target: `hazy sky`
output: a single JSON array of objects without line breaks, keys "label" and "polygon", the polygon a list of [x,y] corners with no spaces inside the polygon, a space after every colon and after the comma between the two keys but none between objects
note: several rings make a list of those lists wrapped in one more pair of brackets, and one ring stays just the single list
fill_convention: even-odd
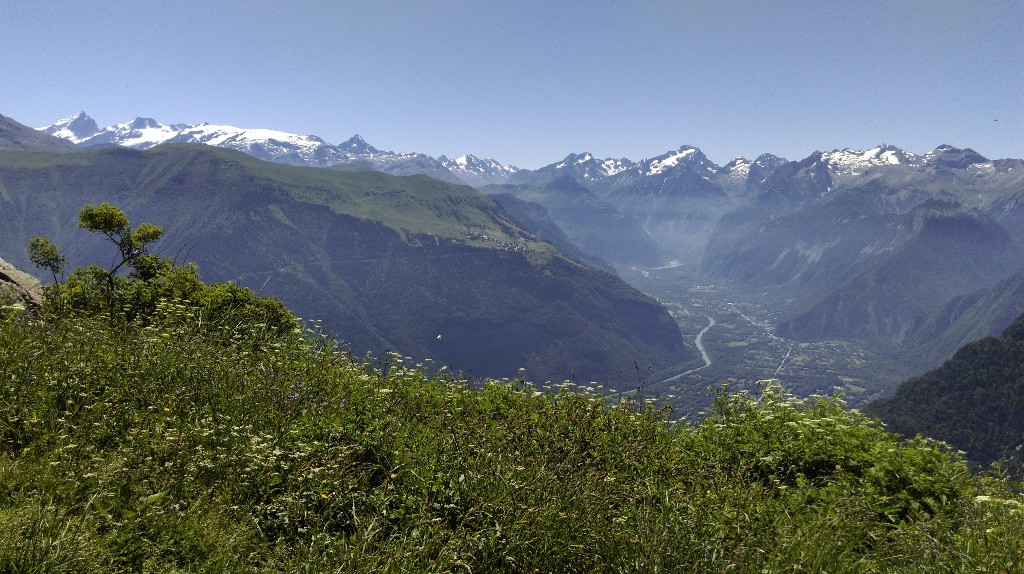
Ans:
[{"label": "hazy sky", "polygon": [[357,132],[377,148],[454,156],[467,152],[527,168],[541,167],[575,151],[640,160],[688,144],[698,146],[716,163],[767,152],[798,160],[818,149],[866,149],[884,142],[921,154],[943,143],[973,148],[989,158],[1024,157],[1024,2],[927,1],[866,2],[511,1],[507,2],[175,0],[171,2],[0,0],[0,113],[37,128],[84,110],[104,126],[144,115],[166,123],[216,123],[315,134],[337,144]]}]

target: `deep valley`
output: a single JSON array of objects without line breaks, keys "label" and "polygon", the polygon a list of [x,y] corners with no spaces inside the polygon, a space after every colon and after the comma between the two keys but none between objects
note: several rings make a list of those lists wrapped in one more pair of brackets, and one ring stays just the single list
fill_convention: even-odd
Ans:
[{"label": "deep valley", "polygon": [[763,295],[745,293],[727,287],[699,281],[680,266],[657,269],[624,269],[619,271],[627,281],[665,304],[679,324],[688,344],[693,346],[695,337],[708,326],[708,318],[714,318],[714,325],[704,333],[701,341],[711,362],[707,367],[701,367],[702,361],[684,370],[700,369],[682,376],[672,372],[652,372],[644,382],[644,390],[673,404],[681,414],[692,417],[708,406],[713,398],[708,388],[728,384],[731,389],[756,390],[758,381],[774,378],[790,391],[800,395],[843,393],[851,407],[858,407],[889,392],[901,381],[922,369],[905,365],[898,356],[853,340],[833,340],[811,341],[789,339],[776,335],[774,326],[780,314]]}]

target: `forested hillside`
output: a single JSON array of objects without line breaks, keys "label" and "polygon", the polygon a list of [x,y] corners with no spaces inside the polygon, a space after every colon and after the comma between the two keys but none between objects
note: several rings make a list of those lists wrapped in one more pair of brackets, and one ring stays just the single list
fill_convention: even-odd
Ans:
[{"label": "forested hillside", "polygon": [[881,419],[893,430],[907,436],[919,434],[945,441],[966,452],[969,459],[985,464],[1007,457],[1024,463],[1021,450],[1024,445],[1024,314],[999,337],[988,337],[964,346],[939,368],[903,383],[892,399],[878,401],[866,407],[865,412]]}]

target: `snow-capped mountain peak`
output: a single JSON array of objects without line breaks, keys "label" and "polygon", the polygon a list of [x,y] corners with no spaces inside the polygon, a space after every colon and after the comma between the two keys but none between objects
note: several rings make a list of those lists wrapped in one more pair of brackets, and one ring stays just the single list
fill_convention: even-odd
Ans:
[{"label": "snow-capped mountain peak", "polygon": [[233,126],[209,124],[205,123],[198,126],[189,126],[176,132],[166,141],[205,143],[210,145],[221,146],[228,142],[257,141],[265,141],[284,142],[296,144],[323,144],[323,139],[313,136],[304,136],[276,130],[257,128],[238,128]]},{"label": "snow-capped mountain peak", "polygon": [[569,154],[563,161],[544,169],[552,169],[557,173],[563,172],[572,174],[576,177],[586,180],[596,180],[611,176],[623,171],[633,166],[633,162],[627,159],[619,159],[607,158],[603,160],[597,160],[589,151],[579,154]]},{"label": "snow-capped mountain peak", "polygon": [[382,153],[381,151],[366,142],[359,134],[355,134],[350,138],[339,145],[341,149],[351,154],[360,155],[374,155]]},{"label": "snow-capped mountain peak", "polygon": [[83,111],[73,116],[62,119],[49,126],[37,128],[39,131],[65,139],[77,144],[101,131],[95,121]]},{"label": "snow-capped mountain peak", "polygon": [[182,124],[166,125],[149,118],[138,117],[130,121],[121,123],[102,129],[97,133],[76,143],[84,147],[113,144],[140,149],[147,149],[164,142],[175,136],[179,131],[190,126]]},{"label": "snow-capped mountain peak", "polygon": [[746,178],[749,173],[750,169],[754,162],[744,157],[740,156],[732,160],[720,168],[719,172],[730,176]]},{"label": "snow-capped mountain peak", "polygon": [[482,160],[471,154],[463,154],[450,161],[446,156],[441,156],[439,159],[444,165],[450,169],[467,172],[478,173],[478,174],[487,172],[489,167],[497,163],[492,161],[488,162]]},{"label": "snow-capped mountain peak", "polygon": [[693,155],[697,152],[696,148],[681,148],[675,153],[670,153],[653,160],[648,164],[647,175],[655,175],[661,173],[667,169],[678,165],[683,160]]},{"label": "snow-capped mountain peak", "polygon": [[243,128],[205,123],[197,126],[187,126],[173,133],[161,143],[199,143],[238,150],[261,159],[295,165],[325,166],[345,162],[351,159],[351,155],[340,149],[327,143],[320,136],[300,135],[277,130],[258,128]]},{"label": "snow-capped mountain peak", "polygon": [[907,163],[914,160],[918,156],[891,145],[882,144],[864,153],[864,157],[880,160],[886,163],[891,164]]},{"label": "snow-capped mountain peak", "polygon": [[471,154],[465,154],[452,159],[442,155],[437,159],[441,164],[463,181],[470,185],[477,186],[508,183],[510,176],[520,170],[514,166],[505,166],[495,160],[488,158],[481,159]]},{"label": "snow-capped mountain peak", "polygon": [[611,176],[626,170],[633,165],[633,162],[625,158],[616,159],[608,158],[601,162],[601,169],[607,176]]},{"label": "snow-capped mountain peak", "polygon": [[924,161],[925,165],[939,168],[956,169],[963,169],[975,164],[985,163],[989,160],[972,149],[968,148],[961,149],[956,147],[944,144],[939,146],[924,156]]},{"label": "snow-capped mountain peak", "polygon": [[649,176],[655,176],[665,173],[681,166],[687,167],[704,177],[708,177],[719,171],[719,167],[712,162],[702,153],[700,149],[689,145],[684,145],[677,149],[653,158],[643,160],[637,164],[642,175]]},{"label": "snow-capped mountain peak", "polygon": [[821,160],[829,165],[830,170],[836,175],[858,175],[870,168],[880,166],[903,165],[917,165],[922,161],[920,157],[894,146],[881,144],[865,151],[853,150],[848,148],[821,153]]}]

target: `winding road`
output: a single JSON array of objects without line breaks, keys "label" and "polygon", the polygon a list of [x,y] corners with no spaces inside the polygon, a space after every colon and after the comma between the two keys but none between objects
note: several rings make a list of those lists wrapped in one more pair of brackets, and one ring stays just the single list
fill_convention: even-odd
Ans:
[{"label": "winding road", "polygon": [[688,375],[701,370],[711,365],[712,362],[705,348],[702,343],[702,338],[707,331],[716,324],[716,320],[708,314],[707,317],[709,321],[708,325],[701,330],[696,336],[694,342],[702,357],[705,363],[703,366],[692,369],[686,371],[665,379],[660,382],[663,383],[674,381],[679,379],[684,376]]}]

